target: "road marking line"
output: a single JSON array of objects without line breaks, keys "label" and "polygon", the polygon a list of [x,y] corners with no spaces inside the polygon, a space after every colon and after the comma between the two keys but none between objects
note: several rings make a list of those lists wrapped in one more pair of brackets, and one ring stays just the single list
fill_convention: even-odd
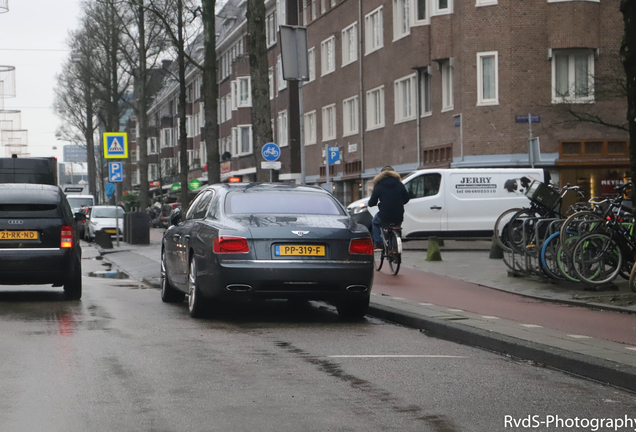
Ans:
[{"label": "road marking line", "polygon": [[394,300],[406,300],[403,298],[397,297],[393,297]]},{"label": "road marking line", "polygon": [[482,316],[482,318],[489,319],[500,319],[499,317],[493,316]]},{"label": "road marking line", "polygon": [[429,303],[419,303],[419,305],[428,306],[433,306],[433,304]]},{"label": "road marking line", "polygon": [[463,312],[463,310],[459,309],[447,309],[448,311],[457,312]]},{"label": "road marking line", "polygon": [[626,349],[636,351],[636,347],[625,347]]},{"label": "road marking line", "polygon": [[543,327],[539,325],[529,324],[519,324],[522,326],[529,328],[541,328]]},{"label": "road marking line", "polygon": [[588,339],[592,338],[590,336],[580,335],[569,334],[567,336],[578,339]]},{"label": "road marking line", "polygon": [[440,355],[332,355],[328,358],[467,358],[464,356]]}]

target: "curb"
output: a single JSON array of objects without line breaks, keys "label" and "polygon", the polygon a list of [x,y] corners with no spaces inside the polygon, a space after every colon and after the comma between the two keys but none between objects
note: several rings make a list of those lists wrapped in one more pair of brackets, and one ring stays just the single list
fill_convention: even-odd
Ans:
[{"label": "curb", "polygon": [[488,350],[501,354],[535,362],[539,367],[546,367],[566,372],[623,389],[636,392],[636,368],[622,365],[606,360],[594,358],[552,347],[450,322],[434,318],[425,317],[395,308],[371,303],[368,314],[415,329],[423,330],[434,337]]}]

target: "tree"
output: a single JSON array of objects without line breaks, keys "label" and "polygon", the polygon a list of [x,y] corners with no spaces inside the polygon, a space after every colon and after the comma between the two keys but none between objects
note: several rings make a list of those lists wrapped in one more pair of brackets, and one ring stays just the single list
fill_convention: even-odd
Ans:
[{"label": "tree", "polygon": [[208,180],[209,184],[220,182],[219,148],[217,144],[219,139],[218,110],[217,102],[218,98],[217,71],[216,44],[216,18],[215,14],[216,0],[202,0],[202,15],[204,38],[204,63],[202,67],[203,81],[204,117],[205,117],[204,138],[206,145]]},{"label": "tree", "polygon": [[257,171],[256,180],[260,182],[269,182],[269,175],[266,170],[261,169],[258,156],[261,152],[262,147],[267,143],[273,141],[273,136],[271,124],[271,109],[269,95],[269,78],[268,73],[269,67],[267,53],[265,26],[266,10],[264,0],[247,0],[247,49],[249,56],[252,104],[251,117],[254,149],[253,147],[254,160]]},{"label": "tree", "polygon": [[[621,59],[625,70],[626,78],[627,112],[627,122],[629,131],[630,145],[630,169],[633,177],[636,172],[636,0],[621,0],[620,9],[623,15],[624,23],[624,36],[621,44],[620,51]],[[636,203],[636,188],[632,188],[632,201]]]}]

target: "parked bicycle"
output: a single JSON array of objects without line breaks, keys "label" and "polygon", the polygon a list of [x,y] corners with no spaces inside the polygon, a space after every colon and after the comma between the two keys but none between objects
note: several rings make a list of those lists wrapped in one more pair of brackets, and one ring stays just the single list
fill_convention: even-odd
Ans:
[{"label": "parked bicycle", "polygon": [[393,275],[397,275],[399,271],[401,263],[402,242],[401,239],[401,226],[393,224],[381,226],[382,248],[374,250],[374,268],[376,271],[380,271],[383,265],[385,259],[386,259]]}]

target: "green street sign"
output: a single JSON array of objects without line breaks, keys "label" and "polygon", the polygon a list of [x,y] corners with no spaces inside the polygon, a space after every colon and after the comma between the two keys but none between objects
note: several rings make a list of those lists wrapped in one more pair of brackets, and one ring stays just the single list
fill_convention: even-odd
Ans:
[{"label": "green street sign", "polygon": [[179,191],[181,188],[181,184],[179,183],[173,183],[170,188],[170,191],[173,192]]},{"label": "green street sign", "polygon": [[201,187],[201,182],[197,179],[193,179],[189,181],[188,186],[189,190],[193,191]]}]

